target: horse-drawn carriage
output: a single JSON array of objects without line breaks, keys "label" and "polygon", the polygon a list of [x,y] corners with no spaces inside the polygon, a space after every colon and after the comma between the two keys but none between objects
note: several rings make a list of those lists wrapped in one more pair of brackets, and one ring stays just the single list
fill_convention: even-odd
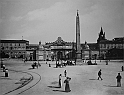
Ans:
[{"label": "horse-drawn carriage", "polygon": [[97,63],[92,63],[92,61],[90,60],[86,63],[89,65],[97,65]]},{"label": "horse-drawn carriage", "polygon": [[34,70],[35,67],[38,68],[38,66],[42,66],[38,63],[35,62],[31,65]]}]

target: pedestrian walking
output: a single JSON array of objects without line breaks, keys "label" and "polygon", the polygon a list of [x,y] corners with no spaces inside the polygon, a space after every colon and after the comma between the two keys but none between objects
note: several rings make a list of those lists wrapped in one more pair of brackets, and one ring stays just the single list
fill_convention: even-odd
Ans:
[{"label": "pedestrian walking", "polygon": [[100,77],[101,80],[103,80],[101,77],[102,73],[101,72],[101,68],[98,73],[98,81]]},{"label": "pedestrian walking", "polygon": [[62,74],[60,74],[59,77],[59,86],[61,89],[62,85]]},{"label": "pedestrian walking", "polygon": [[66,69],[64,72],[65,78],[67,74],[67,73]]},{"label": "pedestrian walking", "polygon": [[65,92],[70,92],[71,90],[70,91],[69,80],[70,82],[71,78],[67,77],[64,82],[65,84]]},{"label": "pedestrian walking", "polygon": [[108,65],[108,60],[106,60],[106,65]]},{"label": "pedestrian walking", "polygon": [[119,72],[116,78],[117,80],[117,87],[121,87],[121,78],[122,78]]},{"label": "pedestrian walking", "polygon": [[124,67],[123,66],[121,67],[122,71],[124,71]]}]

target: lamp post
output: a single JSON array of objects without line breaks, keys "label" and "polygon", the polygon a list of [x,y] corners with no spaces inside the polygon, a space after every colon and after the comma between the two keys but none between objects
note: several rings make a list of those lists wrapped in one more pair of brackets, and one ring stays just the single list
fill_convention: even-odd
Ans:
[{"label": "lamp post", "polygon": [[96,62],[97,54],[94,54],[95,60],[95,64]]},{"label": "lamp post", "polygon": [[2,59],[3,53],[2,55],[3,51],[3,47],[1,47],[1,68],[3,68],[3,63]]},{"label": "lamp post", "polygon": [[91,62],[91,48],[89,51],[89,59]]}]

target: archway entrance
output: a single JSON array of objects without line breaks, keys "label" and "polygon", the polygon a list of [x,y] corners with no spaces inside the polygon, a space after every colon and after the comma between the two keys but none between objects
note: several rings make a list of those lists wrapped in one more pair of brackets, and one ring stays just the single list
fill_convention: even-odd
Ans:
[{"label": "archway entrance", "polygon": [[63,55],[62,51],[58,51],[57,54],[57,60],[62,60],[63,56]]}]

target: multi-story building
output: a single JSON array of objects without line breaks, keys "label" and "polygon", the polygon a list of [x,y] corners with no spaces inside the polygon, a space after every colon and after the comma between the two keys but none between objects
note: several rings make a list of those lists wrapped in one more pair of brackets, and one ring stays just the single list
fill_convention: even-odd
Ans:
[{"label": "multi-story building", "polygon": [[123,53],[124,45],[124,37],[119,37],[121,38],[115,38],[111,40],[103,40],[99,42],[99,44],[100,56],[105,58],[106,57],[105,54],[109,51],[107,50],[115,49],[113,48],[122,50]]},{"label": "multi-story building", "polygon": [[0,40],[0,42],[1,52],[0,52],[2,57],[16,58],[25,58],[26,52],[26,48],[29,44],[29,41],[25,40]]},{"label": "multi-story building", "polygon": [[105,37],[105,31],[103,34],[103,30],[101,26],[101,30],[99,34],[99,39],[98,37],[97,42],[99,49],[99,56],[104,59],[106,58],[106,53],[109,51],[107,50],[115,49],[113,48],[119,49],[123,51],[124,47],[124,37],[121,37],[115,38],[111,40],[107,40]]}]

